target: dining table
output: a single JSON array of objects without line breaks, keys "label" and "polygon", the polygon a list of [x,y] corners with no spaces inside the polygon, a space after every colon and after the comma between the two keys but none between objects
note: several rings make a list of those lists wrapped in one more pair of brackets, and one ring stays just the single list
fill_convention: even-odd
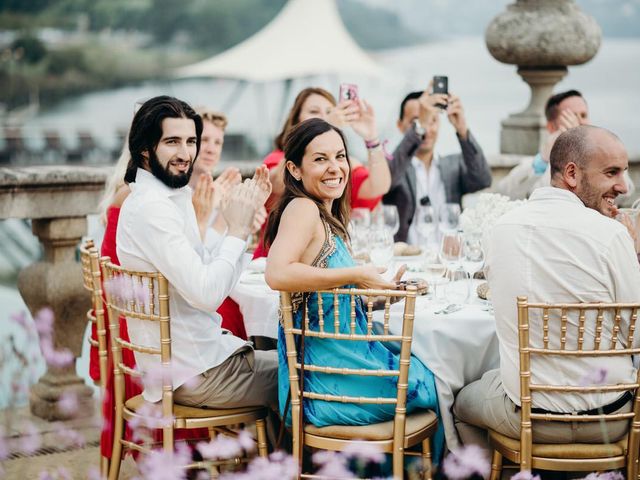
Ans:
[{"label": "dining table", "polygon": [[[457,308],[453,308],[441,313],[450,303],[443,299],[434,299],[433,295],[418,297],[416,302],[412,344],[412,353],[432,371],[435,377],[440,414],[444,429],[447,446],[450,450],[456,449],[460,443],[455,427],[452,411],[455,396],[462,387],[481,378],[485,372],[499,367],[499,353],[494,314],[490,302],[481,299],[475,294],[480,280],[466,280],[469,284],[469,298]],[[238,304],[243,315],[247,335],[277,338],[279,315],[279,294],[269,288],[264,279],[264,258],[251,262],[230,295]],[[404,303],[399,302],[391,306],[389,324],[390,331],[394,334],[401,334]],[[383,311],[375,311],[374,322],[383,322]],[[420,274],[409,271],[403,278],[410,278]],[[404,259],[396,259],[396,263],[402,263]]]}]

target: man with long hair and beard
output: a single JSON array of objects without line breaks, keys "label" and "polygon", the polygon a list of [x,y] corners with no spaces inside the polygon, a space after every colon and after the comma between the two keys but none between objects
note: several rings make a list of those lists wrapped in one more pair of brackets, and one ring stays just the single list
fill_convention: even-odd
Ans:
[{"label": "man with long hair and beard", "polygon": [[[130,160],[125,177],[132,191],[122,205],[117,232],[117,254],[124,268],[139,271],[158,271],[169,280],[172,345],[172,379],[175,403],[198,407],[231,408],[262,405],[275,407],[277,403],[277,357],[274,351],[254,351],[251,344],[221,329],[221,316],[216,311],[236,283],[249,257],[244,254],[256,210],[264,204],[271,191],[267,168],[259,166],[254,177],[234,187],[223,201],[220,210],[229,228],[225,236],[215,236],[200,228],[197,218],[208,218],[210,211],[196,214],[189,182],[200,147],[203,121],[188,104],[172,97],[160,96],[151,99],[142,105],[133,119],[129,137]],[[159,348],[157,327],[130,317],[127,321],[131,342]],[[211,175],[202,175],[203,186],[197,185],[193,196],[204,195],[205,199],[199,204],[211,207]],[[158,357],[136,352],[136,362],[144,372],[157,367]],[[143,397],[150,402],[160,401],[162,393],[160,386],[144,383]]]}]

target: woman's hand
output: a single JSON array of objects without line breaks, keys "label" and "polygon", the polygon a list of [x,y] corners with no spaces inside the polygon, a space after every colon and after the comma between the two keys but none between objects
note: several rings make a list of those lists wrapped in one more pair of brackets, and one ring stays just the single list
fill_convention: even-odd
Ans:
[{"label": "woman's hand", "polygon": [[395,283],[387,281],[380,275],[387,270],[383,267],[378,267],[368,264],[363,266],[355,267],[359,270],[357,276],[358,279],[356,283],[359,288],[368,289],[396,289]]},{"label": "woman's hand", "polygon": [[206,229],[213,210],[214,187],[211,175],[207,173],[201,173],[192,195],[192,201],[201,237],[201,240],[205,238]]},{"label": "woman's hand", "polygon": [[363,99],[359,99],[356,103],[358,106],[358,113],[357,117],[349,122],[354,131],[362,138],[366,141],[373,141],[378,139],[378,134],[376,122],[375,112],[372,106]]},{"label": "woman's hand", "polygon": [[342,129],[352,121],[358,118],[359,114],[359,106],[356,101],[348,100],[344,100],[334,107],[329,114],[326,119],[327,122],[336,127]]}]

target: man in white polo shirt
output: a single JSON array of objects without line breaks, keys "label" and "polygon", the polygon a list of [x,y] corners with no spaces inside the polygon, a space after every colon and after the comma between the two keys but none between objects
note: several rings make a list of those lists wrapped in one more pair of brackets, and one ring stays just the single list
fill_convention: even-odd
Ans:
[{"label": "man in white polo shirt", "polygon": [[[178,403],[194,406],[223,408],[263,405],[277,407],[277,356],[275,351],[253,351],[251,344],[221,329],[221,318],[216,310],[234,286],[249,257],[244,254],[256,209],[263,205],[270,192],[268,173],[264,168],[257,169],[255,178],[237,186],[223,203],[221,210],[229,229],[221,239],[210,229],[206,232],[199,228],[192,202],[192,192],[188,184],[199,149],[202,130],[202,120],[189,105],[172,97],[162,96],[149,99],[138,111],[133,120],[129,137],[130,160],[125,177],[131,188],[131,193],[124,202],[120,214],[116,240],[118,257],[123,267],[139,271],[158,271],[168,279],[170,298],[174,399]],[[128,319],[128,329],[132,342],[159,347],[159,332],[156,326],[133,319]],[[136,353],[136,362],[142,370],[149,370],[158,365],[158,356]],[[143,395],[147,401],[156,402],[162,398],[160,385],[145,383]]]},{"label": "man in white polo shirt", "polygon": [[[488,447],[483,429],[490,428],[513,438],[520,438],[520,402],[518,336],[516,297],[526,295],[531,302],[569,303],[586,302],[640,302],[640,270],[631,236],[623,224],[613,219],[618,212],[614,204],[615,197],[627,191],[624,174],[628,167],[627,153],[619,139],[607,130],[590,126],[577,126],[559,136],[550,154],[551,186],[535,190],[526,204],[505,214],[486,237],[486,273],[492,294],[500,352],[500,368],[486,373],[481,379],[466,386],[458,394],[454,408],[458,431],[463,441]],[[635,382],[635,370],[631,358],[603,357],[582,359],[546,357],[537,359],[533,372],[535,384],[574,384],[601,368],[607,369],[607,382]],[[631,410],[631,396],[613,392],[568,396],[541,392],[533,395],[532,407],[542,411],[580,414]],[[583,423],[542,422],[534,428],[534,440],[548,443],[613,441],[625,434],[629,422],[608,423],[608,437],[603,437],[602,426],[597,422]],[[533,345],[542,344],[542,320],[537,312],[530,315],[530,338]],[[566,342],[575,344],[579,326],[571,317]],[[585,335],[593,336],[594,325],[589,322]],[[610,338],[611,332],[603,332],[604,338]]]}]

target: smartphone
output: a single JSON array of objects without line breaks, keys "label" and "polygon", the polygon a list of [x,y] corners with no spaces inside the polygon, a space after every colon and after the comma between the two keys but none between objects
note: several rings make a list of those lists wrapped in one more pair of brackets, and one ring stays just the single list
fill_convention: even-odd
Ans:
[{"label": "smartphone", "polygon": [[[443,94],[448,95],[448,76],[433,76],[433,93]],[[436,104],[440,108],[444,109],[448,106],[445,104]]]},{"label": "smartphone", "polygon": [[358,100],[358,86],[354,84],[343,83],[340,84],[339,97],[339,102],[346,100]]}]

